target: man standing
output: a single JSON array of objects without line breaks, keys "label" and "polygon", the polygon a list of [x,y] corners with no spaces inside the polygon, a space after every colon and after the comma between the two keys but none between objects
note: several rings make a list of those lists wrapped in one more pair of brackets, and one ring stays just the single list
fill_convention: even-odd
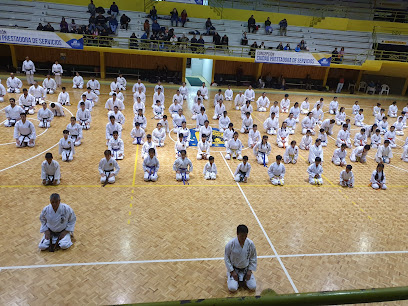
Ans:
[{"label": "man standing", "polygon": [[238,291],[239,283],[245,280],[246,285],[249,290],[256,290],[256,281],[252,272],[256,270],[257,264],[257,257],[255,245],[250,239],[247,239],[248,231],[248,227],[245,225],[239,225],[237,228],[237,237],[229,241],[226,245],[224,259],[227,270],[227,281],[228,289],[232,292]]},{"label": "man standing", "polygon": [[55,250],[55,246],[58,246],[62,249],[67,249],[72,246],[71,237],[73,233],[76,221],[75,213],[69,205],[61,203],[59,194],[53,193],[50,197],[50,204],[44,207],[40,215],[41,227],[40,232],[45,234],[44,235],[39,245],[40,250],[45,250],[49,248],[49,252],[53,252]]},{"label": "man standing", "polygon": [[28,85],[33,85],[34,83],[34,79],[35,67],[34,63],[30,60],[28,56],[26,56],[26,58],[22,65],[22,72],[26,73],[27,81]]},{"label": "man standing", "polygon": [[58,61],[54,61],[56,62],[52,65],[52,72],[55,76],[55,80],[57,87],[60,87],[61,85],[61,77],[63,73],[63,69],[61,65],[61,64],[58,63]]}]

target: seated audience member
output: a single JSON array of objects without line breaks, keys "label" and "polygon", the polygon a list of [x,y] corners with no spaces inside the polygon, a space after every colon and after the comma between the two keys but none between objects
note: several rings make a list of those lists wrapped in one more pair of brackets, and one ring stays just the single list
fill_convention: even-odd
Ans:
[{"label": "seated audience member", "polygon": [[246,35],[246,33],[245,31],[242,35],[241,41],[241,45],[248,45],[248,39]]},{"label": "seated audience member", "polygon": [[252,33],[255,33],[256,29],[257,31],[256,23],[255,19],[253,15],[251,15],[251,16],[248,20],[248,32],[250,33],[252,28]]},{"label": "seated audience member", "polygon": [[44,27],[43,27],[42,23],[39,23],[36,29],[36,30],[41,31],[43,31]]},{"label": "seated audience member", "polygon": [[265,22],[265,33],[267,34],[271,34],[273,31],[271,24],[270,18],[269,16]]},{"label": "seated audience member", "polygon": [[43,32],[44,31],[54,32],[54,29],[50,23],[48,21],[47,25],[43,28]]},{"label": "seated audience member", "polygon": [[282,42],[280,42],[278,46],[275,48],[278,50],[284,50],[284,48]]},{"label": "seated audience member", "polygon": [[228,49],[228,47],[229,39],[227,35],[224,35],[221,40],[221,45],[222,45],[224,49]]},{"label": "seated audience member", "polygon": [[121,29],[129,30],[128,29],[128,27],[131,20],[126,14],[122,14],[121,18],[120,19],[120,25]]},{"label": "seated audience member", "polygon": [[68,24],[63,16],[62,19],[60,23],[60,32],[67,33],[68,33]]}]

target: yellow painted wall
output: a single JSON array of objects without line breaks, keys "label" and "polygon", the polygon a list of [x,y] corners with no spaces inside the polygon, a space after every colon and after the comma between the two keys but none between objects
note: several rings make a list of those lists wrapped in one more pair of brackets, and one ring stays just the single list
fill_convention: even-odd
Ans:
[{"label": "yellow painted wall", "polygon": [[400,23],[395,23],[380,21],[356,20],[344,18],[327,17],[313,27],[317,28],[333,30],[352,31],[363,31],[372,32],[374,27],[374,26],[387,27],[393,27],[397,28],[401,30],[408,30],[408,24]]},{"label": "yellow painted wall", "polygon": [[[113,1],[115,1],[119,8],[119,10],[142,11],[144,10],[144,0],[94,0],[94,4],[98,7],[101,6],[105,8],[109,8]],[[54,0],[50,1],[40,1],[43,2],[47,2],[63,4],[76,5],[84,6],[87,7],[90,2],[89,0]],[[31,1],[33,0],[28,0]]]}]

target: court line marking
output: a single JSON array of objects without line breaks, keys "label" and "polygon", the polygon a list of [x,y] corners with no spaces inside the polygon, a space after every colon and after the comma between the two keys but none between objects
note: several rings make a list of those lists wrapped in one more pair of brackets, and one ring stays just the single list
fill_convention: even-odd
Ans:
[{"label": "court line marking", "polygon": [[[256,220],[269,244],[277,259],[282,268],[292,287],[296,294],[300,292],[298,290],[287,270],[285,266],[279,256],[275,248],[265,230],[255,212],[253,208],[241,187],[239,183],[237,181],[236,184],[241,192],[242,195]],[[234,175],[229,165],[224,157],[222,153],[220,153],[231,174],[234,180]]]},{"label": "court line marking", "polygon": [[[38,135],[36,135],[36,138],[41,136],[46,132],[47,132],[49,128],[45,128],[45,130],[43,130],[43,132]],[[0,144],[0,146],[3,146],[12,144],[16,144],[16,142],[12,142],[8,143],[4,143]],[[1,126],[1,122],[0,124]]]},{"label": "court line marking", "polygon": [[[193,262],[202,261],[219,261],[224,260],[224,257],[215,257],[213,258],[193,258],[171,259],[144,260],[124,261],[100,262],[69,263],[55,264],[24,265],[16,266],[8,266],[0,267],[0,271],[3,270],[21,270],[28,269],[47,268],[64,267],[87,266],[110,265],[133,264],[161,263]],[[375,255],[403,254],[408,254],[408,249],[403,251],[384,251],[362,252],[350,252],[328,253],[302,254],[293,254],[279,255],[280,258],[314,257],[344,256],[352,256]],[[262,255],[256,257],[259,259],[264,259],[277,258],[277,255]]]},{"label": "court line marking", "polygon": [[[23,161],[15,164],[13,165],[0,170],[0,173],[10,169],[27,162],[43,154],[57,146],[59,144],[59,140],[57,143],[45,150],[38,154]],[[61,106],[65,109],[73,116],[72,112],[68,109],[63,106]]]}]

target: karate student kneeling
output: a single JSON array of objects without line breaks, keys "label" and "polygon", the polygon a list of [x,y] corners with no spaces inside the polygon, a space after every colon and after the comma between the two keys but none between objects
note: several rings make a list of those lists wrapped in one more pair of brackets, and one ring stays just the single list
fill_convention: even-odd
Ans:
[{"label": "karate student kneeling", "polygon": [[256,144],[253,149],[254,154],[257,159],[258,163],[267,167],[268,161],[268,157],[271,152],[271,146],[268,142],[268,136],[264,134],[261,141],[257,143]]},{"label": "karate student kneeling", "polygon": [[354,176],[351,170],[352,170],[352,166],[351,165],[347,165],[345,170],[342,170],[340,174],[340,184],[342,187],[346,187],[353,188],[354,186]]},{"label": "karate student kneeling", "polygon": [[282,156],[277,154],[276,158],[276,162],[275,162],[270,166],[268,170],[268,174],[270,178],[271,183],[276,186],[278,185],[282,186],[284,185],[285,167],[282,161]]},{"label": "karate student kneeling", "polygon": [[48,249],[52,253],[58,245],[62,249],[67,249],[72,246],[71,236],[73,236],[76,220],[76,215],[70,206],[61,202],[59,194],[53,193],[50,197],[50,204],[44,207],[40,215],[41,227],[40,232],[45,234],[39,244],[39,249],[44,250]]},{"label": "karate student kneeling", "polygon": [[75,153],[74,145],[74,141],[69,136],[69,131],[64,129],[63,134],[63,138],[60,139],[59,144],[59,154],[62,156],[62,160],[65,161],[69,162],[69,161],[73,160],[73,156]]},{"label": "karate student kneeling", "polygon": [[208,160],[209,160],[204,167],[203,174],[205,179],[208,180],[215,180],[217,175],[217,168],[214,162],[214,157],[212,156],[210,156]]},{"label": "karate student kneeling", "polygon": [[377,166],[376,170],[373,171],[370,181],[370,184],[373,189],[377,189],[377,190],[381,189],[386,190],[387,188],[386,184],[385,186],[386,180],[385,175],[383,171],[384,169],[384,165],[383,163],[379,163]]},{"label": "karate student kneeling", "polygon": [[202,134],[201,141],[198,142],[197,147],[198,152],[197,155],[197,160],[201,160],[202,159],[206,160],[209,156],[210,152],[210,144],[211,143],[207,142],[207,136]]},{"label": "karate student kneeling", "polygon": [[20,116],[21,120],[17,121],[14,126],[14,137],[16,141],[16,146],[19,147],[23,147],[27,146],[30,147],[34,147],[35,145],[36,133],[35,128],[32,122],[31,122],[26,119],[26,114],[21,112]]},{"label": "karate student kneeling", "polygon": [[61,176],[60,167],[59,163],[57,161],[53,160],[53,156],[52,153],[47,153],[46,152],[45,157],[46,160],[42,162],[41,167],[41,174],[42,184],[45,185],[59,185],[60,183]]},{"label": "karate student kneeling", "polygon": [[227,283],[229,291],[234,292],[238,290],[239,282],[245,281],[247,288],[253,292],[256,288],[256,281],[252,271],[256,271],[257,265],[257,257],[255,245],[250,239],[247,239],[248,231],[248,227],[244,225],[239,225],[237,228],[237,237],[230,240],[226,245],[224,259],[227,270]]},{"label": "karate student kneeling", "polygon": [[156,152],[154,147],[150,148],[148,152],[148,156],[143,159],[144,180],[145,182],[149,181],[156,182],[158,178],[159,162],[156,156]]},{"label": "karate student kneeling", "polygon": [[234,175],[234,179],[236,182],[240,182],[247,183],[247,181],[249,177],[251,169],[251,166],[248,161],[248,156],[243,156],[242,162],[238,165],[235,171]]},{"label": "karate student kneeling", "polygon": [[181,150],[180,153],[180,157],[178,157],[175,161],[173,165],[173,170],[176,171],[176,180],[179,181],[183,181],[184,183],[190,179],[189,175],[192,171],[193,169],[193,165],[190,159],[187,158],[186,155],[187,154],[185,150]]},{"label": "karate student kneeling", "polygon": [[115,183],[115,179],[120,170],[120,168],[117,162],[112,157],[111,151],[109,150],[105,150],[104,153],[105,157],[100,160],[98,169],[101,177],[100,182],[105,185],[105,184],[109,183],[111,184]]},{"label": "karate student kneeling", "polygon": [[113,136],[108,142],[108,151],[109,149],[112,153],[112,158],[116,160],[123,160],[124,158],[124,144],[123,140],[119,137],[119,135],[118,131],[113,131]]},{"label": "karate student kneeling", "polygon": [[315,160],[315,162],[310,165],[307,170],[307,171],[309,175],[309,183],[313,185],[321,185],[323,184],[323,180],[321,175],[323,171],[323,169],[321,165],[321,159],[320,157],[316,157]]},{"label": "karate student kneeling", "polygon": [[238,132],[234,132],[233,137],[233,138],[229,140],[226,144],[226,152],[225,159],[230,160],[231,158],[241,160],[243,158],[241,154],[242,148],[242,144],[240,140],[238,138]]}]

